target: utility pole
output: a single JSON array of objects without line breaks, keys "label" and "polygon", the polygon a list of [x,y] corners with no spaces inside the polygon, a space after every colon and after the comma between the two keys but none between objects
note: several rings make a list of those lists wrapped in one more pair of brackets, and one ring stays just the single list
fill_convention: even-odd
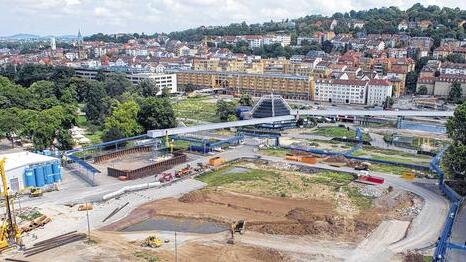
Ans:
[{"label": "utility pole", "polygon": [[86,213],[87,219],[88,235],[88,244],[92,243],[91,242],[90,237],[90,224],[89,215],[88,204],[86,201]]},{"label": "utility pole", "polygon": [[175,244],[175,262],[178,262],[177,249],[177,233],[175,230],[175,242],[174,240]]}]

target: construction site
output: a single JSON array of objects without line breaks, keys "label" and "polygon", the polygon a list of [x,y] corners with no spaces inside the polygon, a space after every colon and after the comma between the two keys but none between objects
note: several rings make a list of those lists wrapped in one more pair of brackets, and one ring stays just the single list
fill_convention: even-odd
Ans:
[{"label": "construction site", "polygon": [[[450,209],[448,202],[436,185],[441,174],[431,167],[442,144],[429,143],[433,149],[430,153],[383,144],[378,133],[369,128],[340,121],[311,126],[292,126],[288,120],[264,126],[253,125],[246,128],[215,128],[211,130],[162,135],[157,137],[146,135],[108,142],[66,152],[60,160],[60,177],[52,175],[58,158],[37,157],[44,165],[39,168],[37,162],[6,167],[6,173],[22,165],[26,183],[31,169],[35,183],[43,176],[48,184],[25,187],[14,194],[6,193],[5,218],[1,258],[7,261],[298,261],[419,261],[431,260]],[[267,108],[262,113],[268,118]]]}]

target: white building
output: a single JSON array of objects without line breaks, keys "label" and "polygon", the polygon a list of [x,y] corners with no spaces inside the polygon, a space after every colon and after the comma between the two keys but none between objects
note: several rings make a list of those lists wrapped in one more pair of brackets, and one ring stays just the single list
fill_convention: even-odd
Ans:
[{"label": "white building", "polygon": [[359,80],[323,79],[317,79],[315,82],[314,96],[314,100],[334,103],[351,104],[366,104],[366,90],[368,82]]},{"label": "white building", "polygon": [[[57,162],[57,158],[52,157],[25,151],[22,152],[12,153],[0,155],[0,159],[6,158],[5,165],[5,172],[7,177],[7,181],[8,187],[12,192],[16,192],[20,191],[26,187],[25,177],[25,173],[26,169],[36,165],[42,165],[48,163]],[[1,179],[0,184],[3,186]]]},{"label": "white building", "polygon": [[368,84],[367,87],[367,105],[371,105],[382,106],[387,97],[391,97],[392,95],[393,88],[389,81],[380,79],[371,79]]},{"label": "white building", "polygon": [[51,37],[50,44],[52,52],[53,51],[57,50],[56,49],[56,41],[55,37]]},{"label": "white building", "polygon": [[152,80],[159,89],[158,95],[162,94],[162,90],[165,88],[169,88],[171,94],[172,93],[176,93],[177,91],[177,81],[176,74],[172,74],[152,73],[138,73],[140,74],[136,74],[128,75],[127,78],[135,85],[136,85],[141,81],[147,79],[148,79]]},{"label": "white building", "polygon": [[454,75],[466,75],[466,64],[452,63],[443,63],[440,68],[440,70],[439,70],[441,74]]}]

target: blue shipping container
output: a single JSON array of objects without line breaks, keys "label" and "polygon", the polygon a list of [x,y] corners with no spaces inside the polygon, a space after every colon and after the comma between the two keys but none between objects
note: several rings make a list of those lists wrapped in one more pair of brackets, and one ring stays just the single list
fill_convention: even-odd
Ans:
[{"label": "blue shipping container", "polygon": [[54,182],[58,182],[61,181],[61,171],[60,164],[58,162],[54,162],[52,166],[53,170],[53,176]]},{"label": "blue shipping container", "polygon": [[44,166],[45,170],[45,183],[48,184],[52,184],[54,183],[53,170],[52,164],[47,164]]},{"label": "blue shipping container", "polygon": [[26,170],[25,168],[25,179],[24,181],[25,187],[36,187],[36,184],[34,172],[32,169],[27,168]]},{"label": "blue shipping container", "polygon": [[45,180],[43,168],[42,166],[36,166],[34,169],[34,173],[36,184],[37,187],[41,187],[45,185]]}]

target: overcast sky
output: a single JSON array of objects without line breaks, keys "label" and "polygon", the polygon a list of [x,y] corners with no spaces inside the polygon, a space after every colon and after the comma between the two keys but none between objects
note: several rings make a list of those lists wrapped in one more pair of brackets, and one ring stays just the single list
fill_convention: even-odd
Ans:
[{"label": "overcast sky", "polygon": [[76,34],[79,28],[86,35],[99,32],[108,33],[131,32],[142,32],[149,33],[179,30],[205,25],[223,25],[231,23],[244,21],[251,23],[299,17],[312,14],[318,14],[329,15],[335,12],[343,12],[385,6],[397,6],[404,10],[417,2],[427,5],[434,4],[442,6],[466,8],[466,1],[461,0],[349,0],[189,0],[0,0],[0,35],[10,35],[20,33],[28,33],[44,35],[53,35]]}]

